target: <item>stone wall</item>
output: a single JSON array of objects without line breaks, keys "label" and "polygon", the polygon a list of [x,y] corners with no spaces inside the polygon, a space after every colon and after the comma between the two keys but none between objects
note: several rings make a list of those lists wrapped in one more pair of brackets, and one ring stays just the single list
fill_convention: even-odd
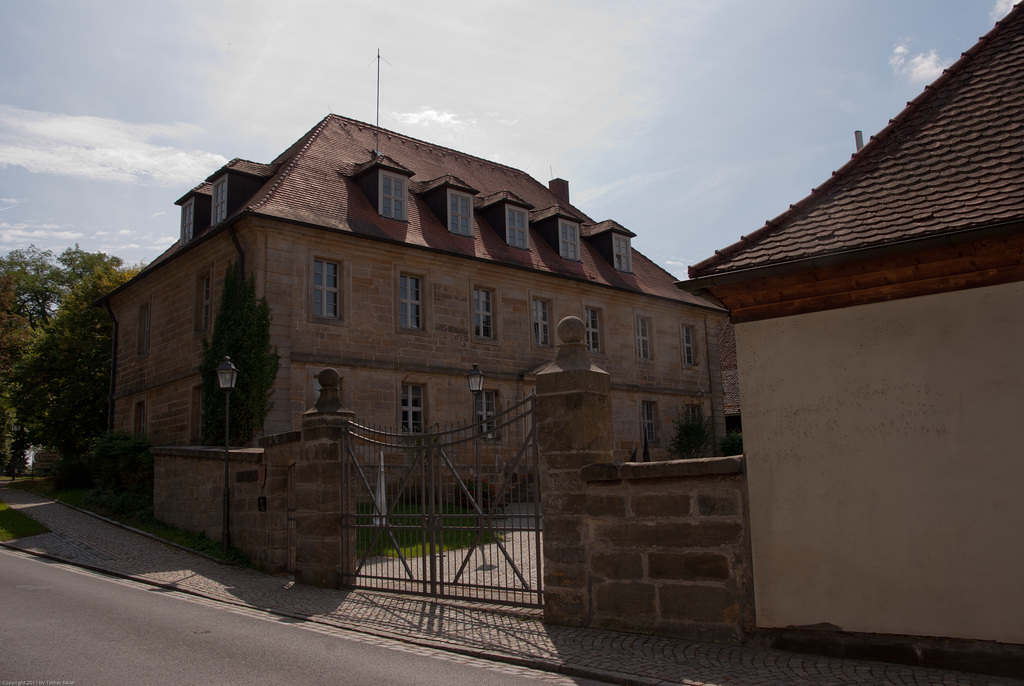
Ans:
[{"label": "stone wall", "polygon": [[740,644],[754,624],[749,541],[745,517],[745,487],[742,456],[648,463],[596,464],[581,470],[585,488],[580,503],[585,513],[584,544],[589,553],[588,588],[591,610],[589,626],[680,637],[695,640]]},{"label": "stone wall", "polygon": [[[297,432],[290,435],[271,437],[265,443],[275,446],[271,455],[266,454],[263,448],[233,448],[230,452],[229,466],[231,543],[246,554],[262,570],[271,573],[285,573],[288,568],[288,466],[295,461],[292,453],[299,445]],[[223,522],[223,449],[208,447],[159,447],[151,449],[154,455],[154,514],[160,521],[191,531],[202,532],[212,541],[221,541]],[[265,511],[260,511],[259,498],[265,497]],[[265,477],[261,482],[261,469]]]},{"label": "stone wall", "polygon": [[609,375],[593,363],[583,343],[583,322],[567,316],[556,329],[561,342],[556,359],[537,374],[537,426],[542,475],[545,621],[552,624],[592,627],[740,644],[755,624],[742,456],[640,463],[614,462]]}]

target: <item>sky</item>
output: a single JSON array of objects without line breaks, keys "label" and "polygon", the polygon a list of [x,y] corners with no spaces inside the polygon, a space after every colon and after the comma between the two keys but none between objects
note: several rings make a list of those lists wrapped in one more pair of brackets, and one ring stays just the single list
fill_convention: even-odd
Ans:
[{"label": "sky", "polygon": [[178,240],[180,209],[172,203],[233,157],[268,163],[331,112],[374,124],[378,116],[377,81],[380,66],[379,122],[387,129],[524,170],[544,184],[553,176],[569,180],[572,203],[597,221],[613,219],[637,234],[633,246],[681,279],[691,266],[779,215],[849,160],[855,149],[855,129],[874,135],[1013,7],[1011,0],[494,0],[414,2],[409,0],[0,0],[0,254],[34,245],[58,253],[70,246],[116,255],[131,264],[149,262]]}]

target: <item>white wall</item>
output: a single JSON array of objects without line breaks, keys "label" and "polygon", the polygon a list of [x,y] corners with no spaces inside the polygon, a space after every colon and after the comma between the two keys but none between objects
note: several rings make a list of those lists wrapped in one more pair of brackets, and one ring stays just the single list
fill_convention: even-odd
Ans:
[{"label": "white wall", "polygon": [[757,620],[762,627],[804,626],[827,623],[846,631],[971,638],[1024,644],[1024,285],[1017,283],[737,325],[736,333],[749,487]]}]

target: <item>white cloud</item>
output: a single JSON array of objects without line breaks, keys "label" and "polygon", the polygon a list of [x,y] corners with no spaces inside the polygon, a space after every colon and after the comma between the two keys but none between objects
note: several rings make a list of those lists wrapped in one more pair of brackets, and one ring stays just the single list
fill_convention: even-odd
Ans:
[{"label": "white cloud", "polygon": [[49,224],[12,223],[0,222],[0,244],[14,244],[23,245],[28,242],[38,242],[55,240],[66,241],[82,238],[84,234],[78,231],[71,230],[67,225]]},{"label": "white cloud", "polygon": [[198,178],[203,178],[227,161],[223,156],[203,151],[181,149],[154,141],[180,139],[198,132],[198,127],[185,124],[164,125],[154,124],[142,125],[98,117],[66,115],[28,110],[0,104],[0,167],[16,165],[37,173],[86,178],[97,180],[141,182],[148,185],[169,186],[193,182]]},{"label": "white cloud", "polygon": [[1010,12],[1014,5],[1019,0],[997,0],[993,8],[990,13],[990,17],[995,21],[1002,19],[1006,14]]},{"label": "white cloud", "polygon": [[476,125],[473,121],[468,122],[463,120],[458,119],[456,114],[449,112],[442,112],[424,106],[419,112],[411,113],[392,113],[393,117],[400,122],[411,125],[428,127],[429,126],[437,125],[449,128],[459,129],[467,125]]},{"label": "white cloud", "polygon": [[908,77],[913,82],[931,82],[940,76],[944,68],[951,62],[940,57],[936,50],[932,49],[925,53],[911,54],[908,41],[903,41],[897,43],[889,60],[890,65],[896,74]]}]

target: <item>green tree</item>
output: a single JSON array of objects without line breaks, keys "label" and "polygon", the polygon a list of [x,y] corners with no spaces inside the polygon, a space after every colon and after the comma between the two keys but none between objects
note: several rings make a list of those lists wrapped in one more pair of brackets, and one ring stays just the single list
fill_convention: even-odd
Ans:
[{"label": "green tree", "polygon": [[16,393],[12,378],[15,363],[19,360],[30,337],[31,330],[27,320],[15,312],[16,300],[15,283],[13,275],[0,275],[0,473],[4,473],[5,467],[15,458],[21,454],[14,444],[17,437],[14,428],[17,422],[12,403]]},{"label": "green tree", "polygon": [[124,267],[121,259],[100,253],[85,256],[77,247],[61,256],[72,255],[73,261],[62,264],[71,285],[63,290],[59,305],[35,331],[12,375],[17,392],[12,402],[32,444],[51,447],[67,458],[88,454],[94,438],[105,431],[109,382],[112,328],[108,313],[91,305],[96,299],[124,283],[138,272],[138,267]]},{"label": "green tree", "polygon": [[231,425],[231,444],[242,445],[262,430],[263,423],[272,406],[270,396],[279,366],[278,350],[270,344],[270,308],[265,298],[256,299],[254,278],[240,275],[237,262],[226,269],[220,309],[215,319],[210,342],[203,340],[203,360],[201,366],[203,384],[202,421],[204,442],[208,445],[220,445],[224,443],[224,392],[220,390],[215,369],[226,355],[239,371],[236,387],[230,397]]}]

